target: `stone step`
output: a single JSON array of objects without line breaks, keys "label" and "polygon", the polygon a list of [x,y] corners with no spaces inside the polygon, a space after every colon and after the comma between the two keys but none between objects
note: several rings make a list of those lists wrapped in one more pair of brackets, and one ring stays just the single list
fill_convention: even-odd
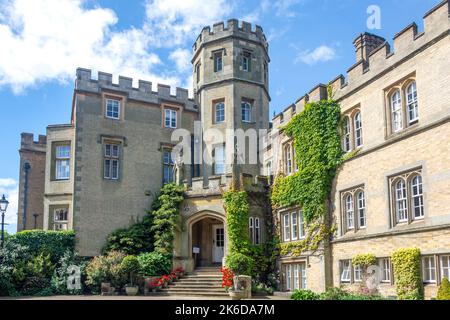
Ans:
[{"label": "stone step", "polygon": [[195,286],[200,285],[217,286],[221,286],[223,282],[219,281],[179,281],[172,284],[176,286],[181,285],[189,286],[190,285]]},{"label": "stone step", "polygon": [[209,280],[216,280],[218,281],[222,279],[222,276],[210,275],[191,275],[181,278],[180,280],[188,279],[192,279]]},{"label": "stone step", "polygon": [[220,288],[182,288],[170,287],[162,289],[162,292],[174,292],[185,293],[187,294],[195,292],[208,293],[226,293],[225,290],[225,289],[218,287]]},{"label": "stone step", "polygon": [[170,287],[177,288],[202,288],[206,289],[211,288],[218,288],[222,289],[222,287],[220,283],[213,284],[203,283],[177,283],[169,285],[169,289]]},{"label": "stone step", "polygon": [[148,295],[165,296],[176,296],[187,297],[185,296],[194,297],[207,297],[214,298],[214,297],[223,299],[230,298],[229,294],[225,292],[221,293],[215,293],[217,292],[212,293],[206,292],[192,292],[187,294],[185,293],[171,292],[168,291],[164,292],[152,293]]}]

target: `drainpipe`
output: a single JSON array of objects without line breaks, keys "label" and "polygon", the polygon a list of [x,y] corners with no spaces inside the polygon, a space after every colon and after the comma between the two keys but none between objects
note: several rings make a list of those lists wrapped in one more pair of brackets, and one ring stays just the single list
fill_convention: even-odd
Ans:
[{"label": "drainpipe", "polygon": [[30,164],[27,161],[24,165],[25,174],[24,191],[24,196],[23,213],[22,230],[25,230],[26,228],[27,211],[28,199],[28,179],[29,171],[31,168]]}]

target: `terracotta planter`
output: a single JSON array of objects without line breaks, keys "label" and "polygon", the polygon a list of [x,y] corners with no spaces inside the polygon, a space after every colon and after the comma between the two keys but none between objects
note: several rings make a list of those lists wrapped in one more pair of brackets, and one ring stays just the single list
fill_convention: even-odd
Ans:
[{"label": "terracotta planter", "polygon": [[139,288],[138,286],[126,286],[125,289],[127,296],[136,296],[138,294]]}]

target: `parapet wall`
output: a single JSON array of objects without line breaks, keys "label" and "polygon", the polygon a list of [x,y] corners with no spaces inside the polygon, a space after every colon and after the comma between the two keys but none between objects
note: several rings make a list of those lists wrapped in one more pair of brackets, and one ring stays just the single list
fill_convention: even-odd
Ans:
[{"label": "parapet wall", "polygon": [[183,88],[176,88],[176,94],[172,95],[170,86],[162,84],[157,84],[157,91],[153,91],[152,82],[142,80],[138,80],[138,88],[133,87],[133,79],[128,77],[120,76],[118,83],[113,83],[112,74],[102,72],[98,72],[98,79],[92,79],[92,72],[90,69],[78,68],[76,72],[76,80],[75,89],[79,91],[83,91],[96,93],[100,93],[102,89],[117,91],[127,94],[129,99],[150,103],[160,104],[162,100],[176,103],[184,105],[186,109],[193,111],[198,112],[198,107],[194,99],[189,98],[188,90]]},{"label": "parapet wall", "polygon": [[268,47],[268,43],[266,38],[261,27],[256,24],[254,30],[252,28],[252,24],[244,21],[239,22],[237,19],[231,19],[227,21],[227,25],[223,22],[215,23],[212,28],[209,26],[204,27],[193,45],[193,52],[195,53],[203,44],[223,38],[231,36],[234,36],[246,39],[251,41],[258,42],[262,44],[267,51]]},{"label": "parapet wall", "polygon": [[[215,195],[219,195],[228,190],[232,184],[232,175],[224,175],[220,176],[211,176],[205,181],[203,177],[195,178],[192,179],[191,186],[187,181],[185,184],[187,191],[186,193],[188,197],[203,197]],[[269,181],[267,177],[263,176],[254,176],[247,174],[240,174],[240,183],[246,191],[253,192],[266,192],[269,185]]]},{"label": "parapet wall", "polygon": [[[412,23],[395,35],[393,39],[393,47],[386,41],[370,53],[367,60],[361,60],[348,69],[346,77],[341,74],[327,84],[332,87],[334,99],[338,100],[344,97],[373,79],[394,68],[409,56],[414,55],[440,39],[450,36],[450,0],[444,0],[424,15],[424,31],[419,33],[417,23]],[[275,128],[280,122],[280,118],[290,118],[289,115],[300,111],[306,102],[326,98],[326,85],[320,84],[310,92],[301,98],[293,105],[287,108],[281,113],[273,118]]]},{"label": "parapet wall", "polygon": [[37,141],[34,140],[34,134],[32,133],[21,133],[21,150],[25,150],[42,152],[46,152],[46,147],[47,143],[45,135],[39,135]]}]

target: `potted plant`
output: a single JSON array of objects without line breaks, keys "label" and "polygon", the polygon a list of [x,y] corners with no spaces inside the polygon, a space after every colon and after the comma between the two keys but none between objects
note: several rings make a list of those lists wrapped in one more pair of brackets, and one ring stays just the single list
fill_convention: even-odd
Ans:
[{"label": "potted plant", "polygon": [[137,259],[134,255],[129,255],[124,258],[121,264],[121,268],[123,272],[129,276],[130,283],[126,285],[125,286],[125,290],[127,295],[130,296],[134,296],[138,294],[139,288],[138,286],[133,284],[134,282],[135,275],[139,272],[140,267],[139,263]]},{"label": "potted plant", "polygon": [[173,271],[178,275],[178,278],[180,278],[184,276],[185,271],[182,267],[179,267]]},{"label": "potted plant", "polygon": [[230,296],[232,300],[240,300],[244,298],[244,295],[245,293],[241,284],[240,284],[238,276],[234,276],[233,281],[233,285],[228,291]]},{"label": "potted plant", "polygon": [[169,276],[170,277],[172,282],[176,282],[178,280],[178,276],[175,272],[171,272]]},{"label": "potted plant", "polygon": [[170,277],[167,275],[163,275],[161,278],[164,284],[163,286],[165,289],[168,285],[169,284],[172,282]]}]

